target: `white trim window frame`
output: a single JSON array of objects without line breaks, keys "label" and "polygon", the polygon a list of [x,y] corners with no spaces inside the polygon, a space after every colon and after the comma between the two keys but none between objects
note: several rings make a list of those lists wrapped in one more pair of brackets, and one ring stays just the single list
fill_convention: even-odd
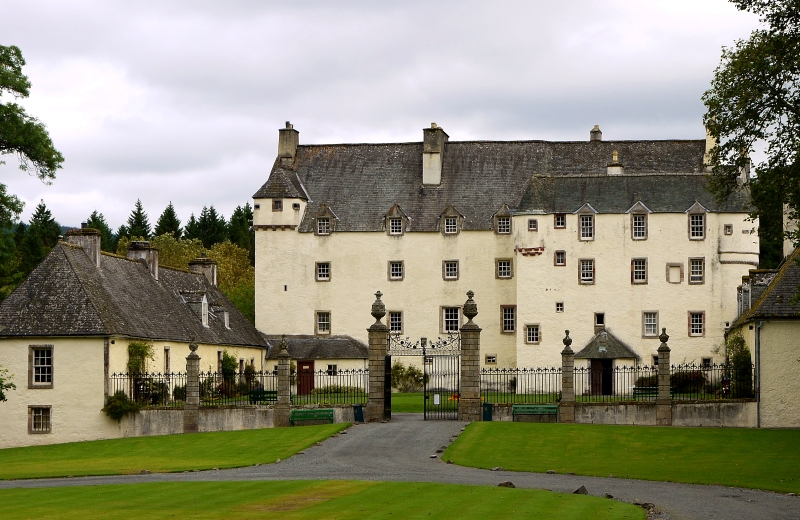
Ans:
[{"label": "white trim window frame", "polygon": [[402,311],[388,311],[389,319],[389,325],[390,333],[395,334],[403,334],[403,326]]},{"label": "white trim window frame", "polygon": [[554,252],[554,266],[566,266],[566,251],[562,250],[558,250]]},{"label": "white trim window frame", "polygon": [[501,333],[508,334],[516,332],[516,305],[502,305],[501,308]]},{"label": "white trim window frame", "polygon": [[594,259],[579,259],[579,268],[578,272],[579,278],[579,283],[583,285],[587,285],[594,284],[596,279],[595,270],[595,263]]},{"label": "white trim window frame", "polygon": [[688,313],[689,337],[701,337],[705,335],[705,311],[689,311]]},{"label": "white trim window frame", "polygon": [[559,214],[554,214],[554,228],[557,229],[565,229],[566,227],[566,214],[562,213],[557,213]]},{"label": "white trim window frame", "polygon": [[404,261],[388,261],[388,281],[402,281],[404,278],[405,269],[404,271]]},{"label": "white trim window frame", "polygon": [[533,232],[538,232],[538,220],[536,219],[528,219],[528,231]]},{"label": "white trim window frame", "polygon": [[646,338],[654,338],[658,337],[658,311],[642,311],[642,336]]},{"label": "white trim window frame", "polygon": [[389,235],[396,236],[403,235],[403,222],[401,217],[390,217],[388,220]]},{"label": "white trim window frame", "polygon": [[689,238],[692,240],[705,240],[705,233],[706,213],[691,213],[689,216]]},{"label": "white trim window frame", "polygon": [[49,389],[53,388],[54,382],[54,345],[29,345],[28,356],[28,388],[33,389]]},{"label": "white trim window frame", "polygon": [[459,279],[459,260],[444,260],[442,266],[442,271],[443,279],[447,281],[453,281]]},{"label": "white trim window frame", "polygon": [[587,241],[594,240],[595,234],[595,214],[580,214],[579,217],[579,237],[581,241]]},{"label": "white trim window frame", "polygon": [[52,407],[49,405],[28,405],[28,434],[47,434],[52,433]]},{"label": "white trim window frame", "polygon": [[509,279],[513,278],[513,261],[510,259],[496,259],[496,279]]},{"label": "white trim window frame", "polygon": [[458,217],[445,217],[444,233],[449,235],[458,234]]},{"label": "white trim window frame", "polygon": [[331,311],[315,311],[315,334],[320,335],[331,335]]},{"label": "white trim window frame", "polygon": [[320,236],[326,236],[331,234],[331,217],[317,217],[316,228],[316,234]]},{"label": "white trim window frame", "polygon": [[541,335],[540,324],[525,324],[525,344],[541,344]]},{"label": "white trim window frame", "polygon": [[648,235],[648,230],[647,213],[633,213],[631,216],[631,236],[632,240],[646,240]]},{"label": "white trim window frame", "polygon": [[631,284],[648,284],[647,267],[647,258],[635,258],[631,260]]},{"label": "white trim window frame", "polygon": [[704,283],[705,279],[705,257],[699,257],[697,258],[689,258],[689,284],[699,285]]},{"label": "white trim window frame", "polygon": [[511,216],[498,216],[496,218],[497,234],[511,234]]},{"label": "white trim window frame", "polygon": [[315,277],[317,282],[327,282],[331,280],[331,262],[316,262]]},{"label": "white trim window frame", "polygon": [[442,307],[441,317],[442,315],[441,332],[444,333],[453,333],[459,331],[461,322],[461,307]]}]

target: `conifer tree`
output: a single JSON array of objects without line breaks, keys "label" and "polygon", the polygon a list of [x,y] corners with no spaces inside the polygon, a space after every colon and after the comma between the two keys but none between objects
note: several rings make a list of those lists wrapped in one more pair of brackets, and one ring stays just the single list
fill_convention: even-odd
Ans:
[{"label": "conifer tree", "polygon": [[148,239],[151,235],[151,228],[148,217],[144,210],[140,199],[137,199],[134,210],[131,213],[127,221],[127,236],[134,237],[141,237]]},{"label": "conifer tree", "polygon": [[171,200],[168,205],[162,213],[157,222],[154,235],[159,236],[166,234],[171,234],[176,239],[181,238],[182,230],[180,226],[181,222],[178,218]]},{"label": "conifer tree", "polygon": [[26,277],[45,257],[56,244],[61,233],[61,227],[53,218],[51,213],[47,208],[44,202],[40,201],[30,221],[21,244],[21,269]]},{"label": "conifer tree", "polygon": [[86,221],[87,227],[99,230],[101,234],[101,250],[109,252],[114,252],[115,250],[113,233],[106,220],[103,214],[99,213],[95,209]]},{"label": "conifer tree", "polygon": [[232,243],[248,251],[248,255],[250,259],[251,265],[254,265],[254,233],[252,228],[253,212],[248,202],[244,207],[240,206],[236,207],[231,216],[228,226],[228,237]]},{"label": "conifer tree", "polygon": [[205,248],[210,248],[215,244],[223,242],[227,239],[227,225],[223,216],[218,214],[213,205],[209,207],[203,207],[199,218],[195,222],[193,214],[183,233],[185,238],[196,238],[201,240]]}]

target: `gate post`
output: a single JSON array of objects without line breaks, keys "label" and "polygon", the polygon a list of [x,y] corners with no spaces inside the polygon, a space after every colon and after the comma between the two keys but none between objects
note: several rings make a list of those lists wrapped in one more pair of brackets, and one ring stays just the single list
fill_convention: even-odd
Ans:
[{"label": "gate post", "polygon": [[184,405],[183,416],[183,433],[197,433],[199,430],[199,403],[200,399],[199,392],[199,369],[200,357],[196,352],[198,345],[194,342],[190,342],[189,347],[191,352],[186,359],[186,369],[187,373],[186,390],[186,401]]},{"label": "gate post", "polygon": [[465,421],[478,421],[482,419],[480,392],[480,333],[482,329],[471,320],[478,314],[477,305],[473,299],[474,293],[470,289],[467,293],[468,298],[463,307],[463,314],[469,321],[460,328],[461,336],[460,381],[458,409],[458,419]]},{"label": "gate post", "polygon": [[569,330],[565,330],[565,337],[562,341],[564,348],[561,353],[562,357],[562,396],[558,410],[559,414],[558,421],[564,423],[575,423],[575,395],[574,372],[574,353],[571,347],[572,340],[569,336]]},{"label": "gate post", "polygon": [[666,333],[666,328],[662,328],[662,332],[659,338],[661,343],[658,349],[658,395],[656,401],[656,425],[661,426],[672,426],[672,403],[671,392],[670,369],[670,349],[667,344],[669,337]]},{"label": "gate post", "polygon": [[275,427],[288,427],[290,424],[291,400],[290,356],[288,352],[288,345],[283,334],[279,346],[279,353],[277,354],[278,364],[277,387],[277,401],[274,408],[274,412],[273,423]]},{"label": "gate post", "polygon": [[368,328],[369,354],[369,388],[366,418],[366,422],[376,422],[388,419],[384,414],[384,408],[385,400],[384,396],[385,388],[385,368],[389,337],[389,328],[380,321],[386,315],[385,305],[380,299],[382,295],[379,290],[375,295],[376,299],[372,306],[371,314],[377,320]]}]

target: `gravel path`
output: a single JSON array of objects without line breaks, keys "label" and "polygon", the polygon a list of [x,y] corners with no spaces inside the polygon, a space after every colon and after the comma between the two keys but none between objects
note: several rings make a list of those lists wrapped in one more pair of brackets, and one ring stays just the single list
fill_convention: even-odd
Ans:
[{"label": "gravel path", "polygon": [[660,513],[650,517],[670,520],[703,519],[749,520],[754,519],[800,519],[800,498],[776,493],[718,486],[706,486],[568,475],[479,470],[441,462],[436,451],[448,445],[468,423],[453,421],[421,421],[421,414],[394,414],[391,422],[356,425],[316,446],[278,463],[228,470],[123,476],[51,479],[0,482],[0,488],[58,486],[180,481],[207,481],[325,479],[434,482],[489,485],[511,480],[516,487],[545,489],[570,493],[584,485],[590,494],[600,496],[611,495],[616,499],[628,502],[652,503]]}]

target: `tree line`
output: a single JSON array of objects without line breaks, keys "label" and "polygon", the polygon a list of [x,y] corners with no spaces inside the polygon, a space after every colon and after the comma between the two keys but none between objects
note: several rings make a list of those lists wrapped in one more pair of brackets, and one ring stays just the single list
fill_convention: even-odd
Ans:
[{"label": "tree line", "polygon": [[[113,232],[102,212],[95,210],[86,218],[86,226],[100,231],[102,251],[124,255],[130,242],[136,240],[148,240],[159,252],[159,265],[187,269],[189,261],[204,254],[218,262],[218,286],[250,321],[254,323],[254,234],[252,228],[253,213],[249,203],[236,207],[228,221],[212,205],[203,207],[198,218],[192,213],[183,227],[171,201],[163,211],[153,227],[141,201],[137,200],[126,222]],[[6,298],[52,250],[68,228],[61,226],[54,218],[44,202],[40,201],[28,223],[13,222],[10,215],[0,223],[0,301]]]}]

